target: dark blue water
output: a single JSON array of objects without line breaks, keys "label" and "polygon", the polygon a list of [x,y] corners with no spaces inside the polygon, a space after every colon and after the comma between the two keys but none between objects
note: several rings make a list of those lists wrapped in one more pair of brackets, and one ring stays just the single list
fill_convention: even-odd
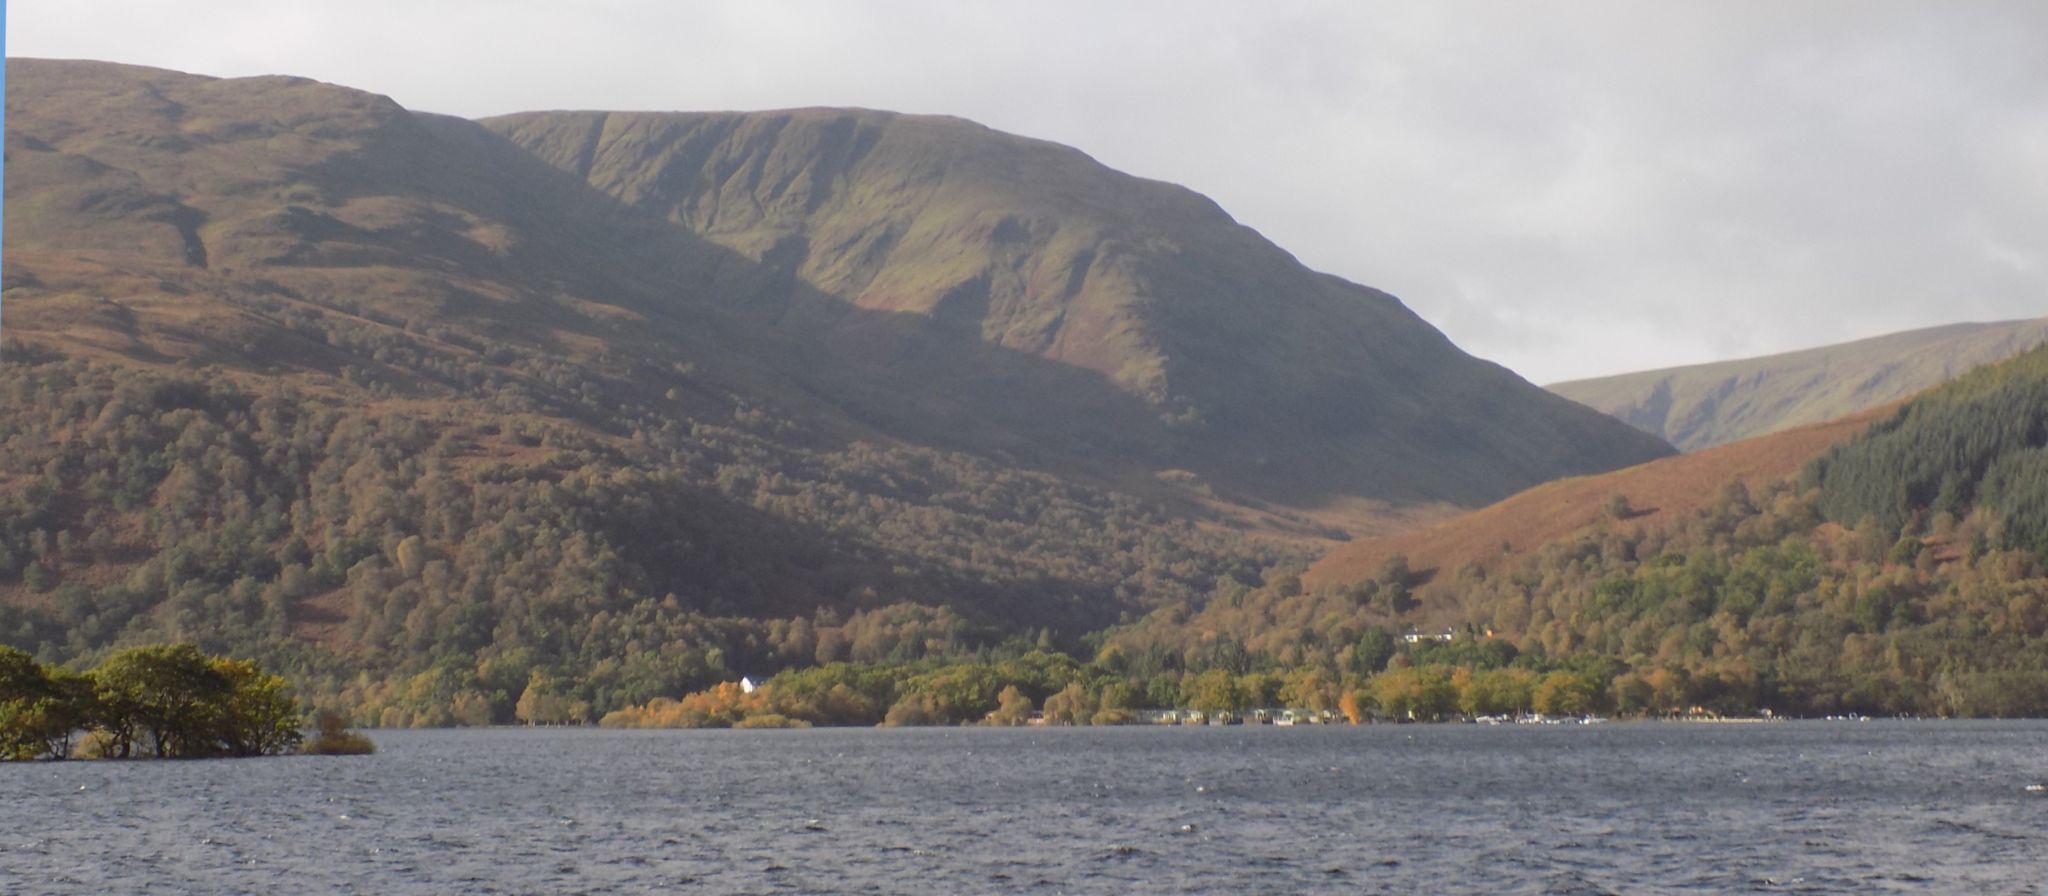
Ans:
[{"label": "dark blue water", "polygon": [[378,755],[177,763],[74,763],[0,766],[0,893],[936,893],[1426,893],[1897,892],[2042,893],[2048,874],[2048,796],[2024,788],[2048,780],[2048,723],[1871,722],[1716,726],[1628,724],[1565,728],[1445,726],[1314,728],[646,732],[495,730],[375,733]]}]

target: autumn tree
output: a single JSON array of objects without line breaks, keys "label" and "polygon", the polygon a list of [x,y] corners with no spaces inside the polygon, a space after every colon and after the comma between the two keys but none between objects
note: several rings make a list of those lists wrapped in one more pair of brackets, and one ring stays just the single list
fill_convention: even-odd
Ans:
[{"label": "autumn tree", "polygon": [[1033,702],[1013,684],[1004,687],[998,696],[998,707],[989,718],[994,724],[1015,726],[1025,724],[1034,710]]},{"label": "autumn tree", "polygon": [[1337,708],[1339,684],[1319,667],[1300,667],[1288,673],[1278,694],[1278,699],[1284,706],[1308,709],[1320,712]]},{"label": "autumn tree", "polygon": [[1409,719],[1419,721],[1437,721],[1457,712],[1458,693],[1451,680],[1450,669],[1439,666],[1392,668],[1371,680],[1372,696],[1382,712],[1397,719]]},{"label": "autumn tree", "polygon": [[1138,695],[1135,686],[1125,682],[1111,682],[1101,688],[1090,724],[1101,726],[1127,724],[1135,718],[1133,710]]},{"label": "autumn tree", "polygon": [[1537,684],[1532,695],[1534,711],[1546,715],[1583,715],[1593,712],[1598,706],[1602,685],[1586,674],[1558,669],[1546,675]]},{"label": "autumn tree", "polygon": [[550,725],[584,721],[588,711],[588,705],[562,692],[560,684],[553,676],[536,669],[531,674],[527,685],[515,705],[515,717],[529,725]]},{"label": "autumn tree", "polygon": [[1184,703],[1209,715],[1242,709],[1247,701],[1240,687],[1238,677],[1223,669],[1210,669],[1183,683],[1185,691],[1183,695]]},{"label": "autumn tree", "polygon": [[1374,706],[1373,698],[1370,692],[1360,688],[1352,688],[1344,691],[1339,702],[1339,710],[1353,726],[1369,721]]},{"label": "autumn tree", "polygon": [[904,696],[891,706],[885,714],[883,725],[890,727],[919,726],[938,724],[946,720],[936,698],[929,693],[911,693]]},{"label": "autumn tree", "polygon": [[1085,725],[1091,721],[1095,706],[1079,682],[1074,682],[1046,699],[1044,706],[1044,718],[1048,724]]}]

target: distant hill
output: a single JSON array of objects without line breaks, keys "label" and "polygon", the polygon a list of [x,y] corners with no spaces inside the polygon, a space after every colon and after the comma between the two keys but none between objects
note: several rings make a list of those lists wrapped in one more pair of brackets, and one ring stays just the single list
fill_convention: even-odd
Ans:
[{"label": "distant hill", "polygon": [[[370,722],[507,721],[523,692],[583,716],[736,677],[847,659],[916,661],[1016,642],[1077,647],[1085,634],[1301,558],[1300,547],[1244,537],[1242,524],[1305,539],[1333,535],[1309,515],[1350,500],[1409,514],[1669,452],[1668,446],[1464,355],[1386,295],[1310,272],[1191,192],[1111,172],[1075,152],[957,122],[845,111],[708,117],[554,114],[481,123],[409,112],[386,98],[291,77],[215,79],[106,63],[8,60],[6,342],[0,370],[0,639],[51,661],[87,660],[119,644],[188,640],[290,672],[306,693]],[[647,122],[647,139],[572,141],[566,137],[632,121]],[[559,148],[588,145],[591,167],[566,164]]]},{"label": "distant hill", "polygon": [[1919,330],[1766,357],[1673,368],[1548,385],[1552,392],[1601,410],[1689,451],[1841,416],[1901,399],[1953,378],[1977,366],[2000,361],[2048,341],[2048,318],[1992,323],[1965,323]]}]

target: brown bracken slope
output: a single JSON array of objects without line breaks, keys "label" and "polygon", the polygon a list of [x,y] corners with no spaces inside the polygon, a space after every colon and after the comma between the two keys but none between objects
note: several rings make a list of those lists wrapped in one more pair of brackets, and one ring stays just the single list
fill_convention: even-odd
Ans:
[{"label": "brown bracken slope", "polygon": [[[1514,561],[1541,547],[1598,526],[1656,527],[1672,523],[1712,503],[1731,482],[1757,486],[1795,476],[1807,461],[1851,438],[1896,409],[1889,405],[1820,424],[1816,424],[1598,475],[1568,478],[1541,485],[1494,504],[1427,528],[1349,543],[1331,552],[1304,575],[1305,585],[1342,585],[1374,577],[1387,557],[1399,554],[1407,558],[1409,567],[1422,577],[1448,582],[1451,573],[1469,562],[1490,569],[1504,559]],[[1626,517],[1617,521],[1608,509],[1616,495],[1626,497],[1630,510]]]}]

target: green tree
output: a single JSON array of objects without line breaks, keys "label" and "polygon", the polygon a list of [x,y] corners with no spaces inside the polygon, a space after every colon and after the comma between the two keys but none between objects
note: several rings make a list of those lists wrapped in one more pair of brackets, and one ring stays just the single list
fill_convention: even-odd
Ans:
[{"label": "green tree", "polygon": [[108,748],[116,758],[129,758],[138,747],[159,758],[209,756],[213,745],[209,736],[215,731],[215,707],[229,698],[230,683],[213,665],[209,657],[190,644],[136,647],[115,654],[91,672],[103,710],[102,726],[108,735]]},{"label": "green tree", "polygon": [[89,674],[96,705],[90,715],[103,739],[105,754],[127,759],[140,750],[159,758],[266,755],[295,749],[300,742],[298,705],[282,678],[262,672],[253,662],[209,657],[191,643],[132,648],[113,655]]},{"label": "green tree", "polygon": [[301,742],[298,703],[283,678],[265,673],[251,661],[221,658],[213,660],[213,668],[227,683],[227,697],[218,705],[214,721],[214,737],[226,753],[233,756],[260,756],[296,751]]},{"label": "green tree", "polygon": [[1211,669],[1196,676],[1185,683],[1184,702],[1206,714],[1210,714],[1241,709],[1245,704],[1245,696],[1239,686],[1239,678],[1224,669]]},{"label": "green tree", "polygon": [[1160,672],[1147,681],[1145,688],[1145,699],[1150,706],[1157,708],[1174,708],[1180,705],[1182,690],[1180,677],[1173,672]]},{"label": "green tree", "polygon": [[68,754],[71,734],[89,724],[91,714],[90,687],[81,687],[79,677],[61,670],[46,669],[21,650],[0,646],[0,760],[22,760],[48,757],[61,759]]},{"label": "green tree", "polygon": [[1397,615],[1405,614],[1417,605],[1410,594],[1416,579],[1404,554],[1397,553],[1388,556],[1382,561],[1376,577],[1379,598],[1388,612]]},{"label": "green tree", "polygon": [[1611,519],[1619,521],[1626,520],[1634,516],[1634,509],[1628,497],[1624,494],[1616,493],[1609,498],[1605,505],[1604,510],[1607,516]]},{"label": "green tree", "polygon": [[1279,701],[1279,695],[1285,683],[1281,677],[1269,673],[1255,672],[1239,677],[1238,690],[1246,707],[1268,707],[1276,705]]},{"label": "green tree", "polygon": [[1353,649],[1351,666],[1354,671],[1363,676],[1374,675],[1385,669],[1388,662],[1397,652],[1397,642],[1389,632],[1379,627],[1371,627],[1366,629]]}]

